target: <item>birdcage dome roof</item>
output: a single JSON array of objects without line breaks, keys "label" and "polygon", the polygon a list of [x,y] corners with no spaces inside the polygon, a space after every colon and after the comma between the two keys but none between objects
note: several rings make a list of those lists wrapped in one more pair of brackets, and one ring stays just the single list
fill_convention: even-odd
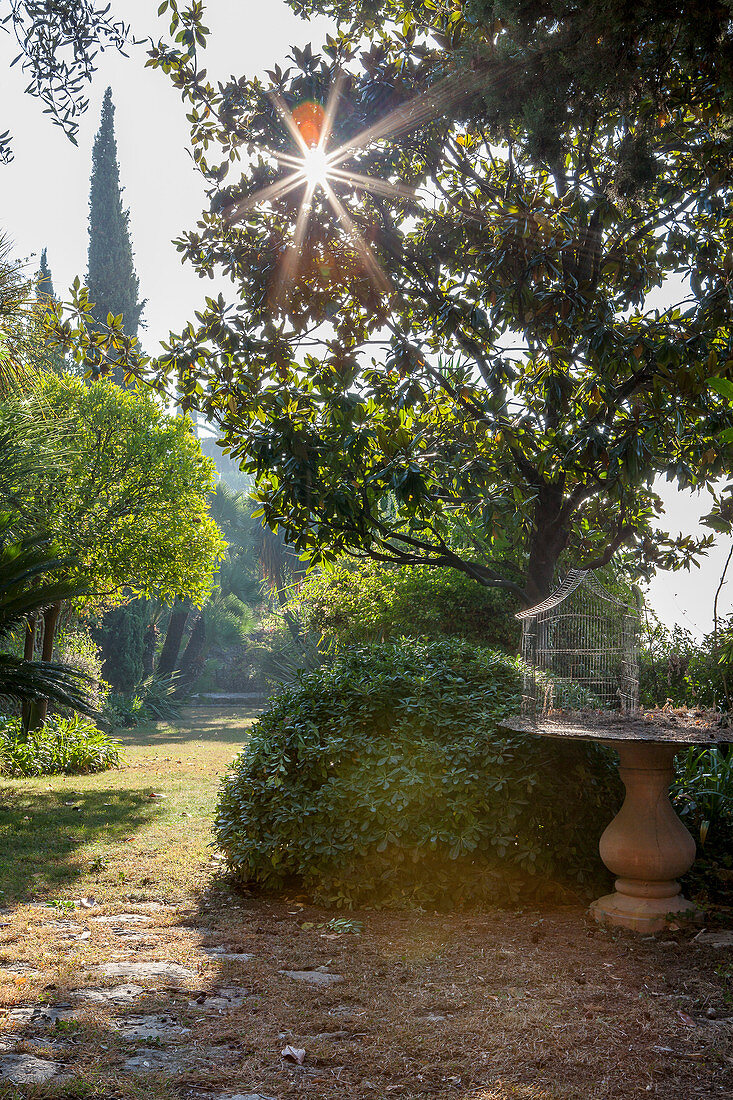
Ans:
[{"label": "birdcage dome roof", "polygon": [[556,607],[567,599],[584,583],[591,590],[593,594],[620,608],[625,608],[629,606],[608,591],[595,577],[592,570],[583,570],[571,569],[556,590],[541,603],[517,613],[516,618],[521,621],[535,617]]}]

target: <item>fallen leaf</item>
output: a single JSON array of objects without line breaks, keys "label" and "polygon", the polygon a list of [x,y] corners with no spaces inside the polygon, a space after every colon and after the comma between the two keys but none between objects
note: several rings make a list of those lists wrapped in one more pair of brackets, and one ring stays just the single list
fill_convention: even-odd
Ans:
[{"label": "fallen leaf", "polygon": [[681,1010],[677,1010],[677,1015],[680,1020],[687,1026],[694,1027],[695,1023],[694,1019],[686,1013]]},{"label": "fallen leaf", "polygon": [[295,1048],[289,1045],[281,1051],[281,1057],[286,1061],[303,1066],[306,1056],[306,1050],[301,1048]]}]

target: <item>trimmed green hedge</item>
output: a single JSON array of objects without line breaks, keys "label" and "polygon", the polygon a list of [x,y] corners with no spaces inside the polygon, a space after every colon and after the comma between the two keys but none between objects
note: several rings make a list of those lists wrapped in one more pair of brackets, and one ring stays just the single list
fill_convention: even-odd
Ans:
[{"label": "trimmed green hedge", "polygon": [[516,600],[504,591],[484,587],[454,569],[439,569],[432,565],[391,567],[375,562],[339,562],[326,572],[309,574],[293,602],[307,630],[343,645],[365,645],[375,640],[393,641],[403,637],[420,637],[425,639],[462,638],[477,645],[516,653],[519,647],[521,630],[514,613],[518,609]]},{"label": "trimmed green hedge", "polygon": [[279,692],[255,725],[251,738],[222,784],[214,833],[238,882],[274,890],[297,883],[320,902],[339,905],[384,904],[460,905],[478,901],[514,901],[544,892],[561,882],[582,889],[605,875],[597,851],[598,837],[619,806],[621,790],[611,754],[598,745],[560,742],[502,731],[498,724],[519,707],[519,673],[516,659],[453,641],[428,643],[411,640],[343,651],[332,666],[304,676],[297,687]]}]

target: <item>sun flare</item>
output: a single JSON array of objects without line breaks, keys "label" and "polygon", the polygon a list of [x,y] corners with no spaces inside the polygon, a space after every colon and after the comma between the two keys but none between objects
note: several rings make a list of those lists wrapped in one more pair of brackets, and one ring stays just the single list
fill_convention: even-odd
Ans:
[{"label": "sun flare", "polygon": [[303,160],[303,172],[309,187],[314,189],[318,186],[325,186],[328,180],[329,172],[329,166],[327,154],[319,145],[305,152]]},{"label": "sun flare", "polygon": [[331,138],[341,92],[342,80],[340,75],[334,82],[326,105],[307,100],[291,110],[278,92],[271,90],[268,94],[295,145],[294,152],[262,149],[287,172],[274,182],[232,204],[224,212],[228,220],[234,222],[261,205],[303,190],[292,236],[279,270],[279,297],[285,300],[298,275],[301,253],[314,207],[315,192],[321,191],[337,218],[343,232],[359,256],[365,270],[378,292],[392,292],[392,285],[356,220],[337,193],[345,189],[399,201],[415,202],[415,186],[364,174],[348,163],[361,152],[386,138],[394,138],[402,133],[411,131],[440,114],[446,102],[465,92],[465,87],[456,88],[454,79],[447,78],[428,96],[423,95],[401,105],[336,148],[331,148]]}]

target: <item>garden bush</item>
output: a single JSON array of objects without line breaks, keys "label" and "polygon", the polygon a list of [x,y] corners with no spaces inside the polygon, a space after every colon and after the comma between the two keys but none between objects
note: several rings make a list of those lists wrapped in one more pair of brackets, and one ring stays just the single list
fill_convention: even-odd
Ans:
[{"label": "garden bush", "polygon": [[476,581],[452,569],[439,569],[434,566],[413,566],[391,567],[375,562],[349,563],[336,565],[327,572],[311,574],[302,585],[294,602],[305,629],[341,644],[364,644],[375,640],[386,641],[406,636],[436,639],[443,637],[461,637],[487,647],[518,653],[521,630],[515,617],[516,601],[505,592],[480,586]]},{"label": "garden bush", "polygon": [[733,903],[733,751],[727,746],[693,747],[676,757],[673,796],[676,809],[697,842],[697,857],[694,866],[685,878],[684,887],[688,895],[694,897],[699,903],[730,907]]},{"label": "garden bush", "polygon": [[341,651],[330,665],[303,676],[295,687],[282,689],[271,701],[222,786],[215,823],[216,837],[233,875],[240,883],[276,889],[297,884],[320,902],[334,905],[379,904],[461,905],[479,901],[514,901],[556,890],[559,883],[581,890],[607,880],[596,850],[600,834],[620,804],[621,791],[611,752],[593,744],[563,743],[501,730],[500,723],[519,708],[519,664],[514,658],[452,640],[432,643],[409,640]]},{"label": "garden bush", "polygon": [[181,701],[176,697],[178,685],[177,673],[171,676],[162,676],[154,675],[143,680],[135,691],[127,694],[113,693],[108,696],[103,712],[103,718],[112,729],[131,728],[143,723],[156,721],[173,722],[180,716]]},{"label": "garden bush", "polygon": [[717,641],[712,633],[697,641],[687,629],[677,626],[671,631],[658,623],[652,623],[643,634],[640,656],[640,699],[643,706],[663,705],[669,698],[675,706],[706,707],[729,710],[729,693],[733,685],[733,676],[728,648],[730,635],[730,626],[720,633]]},{"label": "garden bush", "polygon": [[20,720],[16,718],[6,719],[0,730],[0,773],[6,776],[32,776],[62,774],[88,774],[119,766],[121,762],[121,744],[100,731],[88,720],[76,715],[69,718],[50,717],[41,729],[29,733],[26,737],[22,734]]},{"label": "garden bush", "polygon": [[85,674],[88,678],[87,690],[92,706],[98,711],[102,711],[109,694],[109,685],[102,677],[102,660],[99,647],[87,630],[78,628],[61,633],[57,639],[56,648],[60,662]]}]

